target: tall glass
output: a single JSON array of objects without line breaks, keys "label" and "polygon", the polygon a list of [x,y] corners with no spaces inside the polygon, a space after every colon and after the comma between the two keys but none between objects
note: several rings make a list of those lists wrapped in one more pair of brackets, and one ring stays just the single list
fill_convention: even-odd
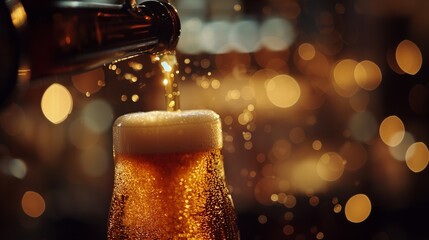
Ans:
[{"label": "tall glass", "polygon": [[171,111],[156,111],[144,113],[134,113],[121,116],[115,121],[113,129],[113,145],[115,164],[114,188],[109,218],[108,239],[239,239],[239,233],[236,221],[236,217],[231,197],[226,186],[223,164],[223,159],[221,154],[222,142],[221,122],[218,115],[210,110]]}]

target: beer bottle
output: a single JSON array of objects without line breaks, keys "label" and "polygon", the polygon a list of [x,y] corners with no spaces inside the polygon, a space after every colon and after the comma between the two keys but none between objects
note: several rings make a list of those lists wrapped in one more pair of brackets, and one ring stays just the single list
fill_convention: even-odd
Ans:
[{"label": "beer bottle", "polygon": [[18,87],[25,86],[28,82],[60,74],[67,74],[89,70],[117,60],[143,53],[155,53],[174,50],[177,44],[180,33],[180,24],[177,12],[167,1],[146,1],[137,5],[135,0],[128,0],[123,4],[110,4],[84,1],[32,0],[9,0],[0,2],[0,73],[2,77],[0,81],[0,106],[15,93]]}]

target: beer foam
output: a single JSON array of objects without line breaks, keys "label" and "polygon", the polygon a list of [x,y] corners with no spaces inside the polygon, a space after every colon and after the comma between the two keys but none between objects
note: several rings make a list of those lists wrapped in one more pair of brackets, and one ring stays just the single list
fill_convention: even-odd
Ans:
[{"label": "beer foam", "polygon": [[117,118],[113,126],[113,142],[115,154],[151,154],[160,153],[193,152],[222,148],[222,137],[221,122],[218,114],[210,110],[187,110],[183,111],[161,111],[141,112],[126,114]]}]

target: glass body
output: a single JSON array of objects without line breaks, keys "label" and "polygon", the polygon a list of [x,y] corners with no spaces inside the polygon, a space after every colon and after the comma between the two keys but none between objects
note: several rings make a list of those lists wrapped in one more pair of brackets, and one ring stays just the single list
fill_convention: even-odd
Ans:
[{"label": "glass body", "polygon": [[[108,234],[108,239],[229,239],[240,239],[232,200],[226,185],[223,161],[220,148],[213,148],[197,151],[179,152],[147,153],[139,154],[114,151],[115,167],[114,187],[109,219]],[[121,127],[113,132],[120,136]],[[125,146],[114,146],[114,149],[120,149]],[[116,145],[123,142],[114,140]],[[188,139],[188,141],[198,141],[198,139]],[[168,144],[165,148],[169,148]]]}]

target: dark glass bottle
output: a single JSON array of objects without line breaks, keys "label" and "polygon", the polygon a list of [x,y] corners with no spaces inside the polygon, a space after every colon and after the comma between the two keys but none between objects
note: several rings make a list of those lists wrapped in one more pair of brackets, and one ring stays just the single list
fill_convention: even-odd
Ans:
[{"label": "dark glass bottle", "polygon": [[0,2],[0,75],[0,105],[4,102],[18,85],[22,83],[54,75],[88,70],[116,60],[143,53],[158,53],[175,49],[180,33],[180,24],[177,12],[167,1],[148,1],[138,4],[132,0],[122,4],[108,4],[72,1],[65,1],[43,0],[39,1],[27,0],[9,0]]}]

